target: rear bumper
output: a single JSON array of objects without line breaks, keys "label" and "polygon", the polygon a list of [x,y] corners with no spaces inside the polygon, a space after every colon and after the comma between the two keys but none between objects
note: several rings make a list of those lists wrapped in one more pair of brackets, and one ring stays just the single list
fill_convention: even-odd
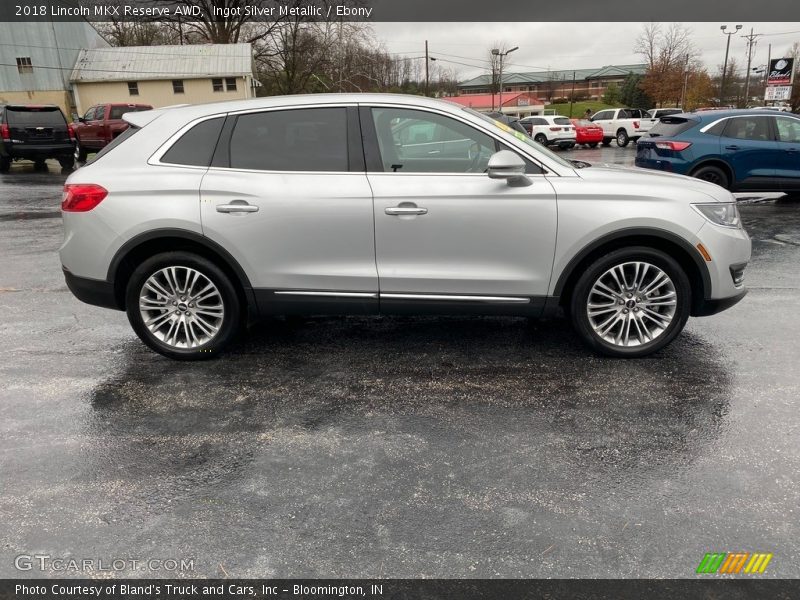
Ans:
[{"label": "rear bumper", "polygon": [[730,297],[718,299],[707,299],[702,303],[697,310],[693,312],[692,316],[708,316],[716,314],[733,306],[739,302],[747,293],[747,289],[744,289],[736,295]]},{"label": "rear bumper", "polygon": [[2,144],[2,150],[0,154],[14,158],[25,159],[37,159],[56,157],[66,157],[71,156],[74,152],[74,145],[70,143],[49,144],[45,145],[31,145],[6,142]]},{"label": "rear bumper", "polygon": [[122,310],[115,299],[114,287],[110,282],[85,278],[74,275],[65,268],[62,268],[67,286],[74,296],[85,303],[110,309]]}]

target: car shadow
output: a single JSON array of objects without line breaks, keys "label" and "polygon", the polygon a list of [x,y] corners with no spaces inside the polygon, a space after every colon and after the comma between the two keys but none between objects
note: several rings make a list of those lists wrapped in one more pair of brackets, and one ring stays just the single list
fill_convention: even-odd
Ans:
[{"label": "car shadow", "polygon": [[86,468],[159,479],[158,486],[165,497],[197,493],[198,486],[225,485],[252,475],[251,466],[267,455],[302,452],[344,452],[330,447],[331,439],[369,440],[405,436],[415,448],[398,450],[405,458],[435,449],[425,460],[452,460],[452,469],[470,469],[477,463],[516,469],[522,482],[527,476],[557,487],[566,477],[607,482],[623,474],[640,482],[657,479],[693,463],[722,432],[728,411],[733,369],[712,345],[687,331],[665,350],[647,359],[621,360],[596,357],[581,345],[565,320],[533,322],[517,318],[354,317],[271,320],[252,330],[234,349],[216,360],[190,363],[167,360],[131,340],[121,348],[124,359],[118,371],[95,386],[88,399],[93,410],[86,434],[97,443]]}]

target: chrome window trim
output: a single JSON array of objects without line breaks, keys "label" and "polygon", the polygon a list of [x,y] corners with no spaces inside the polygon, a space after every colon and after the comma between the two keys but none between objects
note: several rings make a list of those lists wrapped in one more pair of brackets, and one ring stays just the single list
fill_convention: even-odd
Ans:
[{"label": "chrome window trim", "polygon": [[730,115],[721,117],[710,123],[704,126],[700,130],[700,132],[705,133],[719,123],[730,119],[759,117],[764,118],[772,118],[778,115],[776,115],[759,113],[753,110],[753,114],[746,114]]}]

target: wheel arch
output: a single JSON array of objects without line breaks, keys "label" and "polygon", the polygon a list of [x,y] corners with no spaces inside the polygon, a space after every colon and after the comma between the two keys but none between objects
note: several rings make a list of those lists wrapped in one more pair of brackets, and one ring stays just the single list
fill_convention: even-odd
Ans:
[{"label": "wheel arch", "polygon": [[253,298],[252,287],[246,274],[233,256],[218,244],[199,234],[187,230],[175,229],[158,229],[141,234],[126,242],[116,253],[109,266],[107,279],[113,286],[115,300],[120,309],[125,310],[125,293],[128,280],[138,265],[149,257],[162,252],[177,251],[193,252],[215,263],[231,280],[240,295],[240,299],[252,311],[256,305]]},{"label": "wheel arch", "polygon": [[559,276],[552,295],[559,298],[559,304],[563,306],[567,305],[579,277],[589,265],[601,256],[611,251],[630,246],[644,246],[661,250],[675,258],[687,274],[692,289],[691,308],[690,314],[694,315],[711,293],[711,277],[701,255],[687,242],[669,231],[652,228],[629,228],[607,234],[588,245],[573,257]]}]

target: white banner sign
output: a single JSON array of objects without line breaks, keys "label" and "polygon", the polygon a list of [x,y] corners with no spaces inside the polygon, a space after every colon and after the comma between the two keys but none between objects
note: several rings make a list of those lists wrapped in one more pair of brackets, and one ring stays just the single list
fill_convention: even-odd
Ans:
[{"label": "white banner sign", "polygon": [[791,97],[792,86],[768,86],[765,91],[765,100],[770,101],[789,100]]}]

